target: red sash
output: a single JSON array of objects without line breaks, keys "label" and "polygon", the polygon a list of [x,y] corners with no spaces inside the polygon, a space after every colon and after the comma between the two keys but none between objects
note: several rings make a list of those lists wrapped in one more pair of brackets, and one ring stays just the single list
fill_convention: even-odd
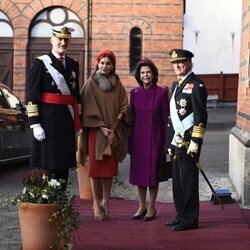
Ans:
[{"label": "red sash", "polygon": [[75,129],[77,132],[80,128],[81,130],[81,125],[79,116],[78,105],[75,96],[69,95],[65,95],[49,93],[45,92],[47,93],[42,93],[40,96],[40,101],[46,103],[58,104],[65,105],[71,105],[73,109],[74,113],[74,119]]}]

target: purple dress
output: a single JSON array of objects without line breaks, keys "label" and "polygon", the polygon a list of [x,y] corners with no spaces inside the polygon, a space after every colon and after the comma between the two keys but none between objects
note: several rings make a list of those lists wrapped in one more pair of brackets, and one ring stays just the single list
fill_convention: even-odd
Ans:
[{"label": "purple dress", "polygon": [[134,118],[133,131],[130,140],[130,152],[131,158],[129,182],[134,185],[141,186],[155,186],[158,182],[156,176],[157,168],[166,140],[166,135],[169,113],[169,104],[168,91],[156,85],[148,89],[144,89],[142,86],[131,90],[130,105]]}]

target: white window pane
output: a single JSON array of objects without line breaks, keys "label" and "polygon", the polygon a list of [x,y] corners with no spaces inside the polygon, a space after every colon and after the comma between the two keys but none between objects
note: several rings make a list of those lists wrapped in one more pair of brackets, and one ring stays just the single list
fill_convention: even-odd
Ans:
[{"label": "white window pane", "polygon": [[13,31],[9,24],[8,24],[4,22],[0,22],[0,37],[13,37]]},{"label": "white window pane", "polygon": [[47,23],[38,23],[38,24],[34,26],[31,32],[31,37],[50,37],[52,33],[51,32],[51,25]]}]

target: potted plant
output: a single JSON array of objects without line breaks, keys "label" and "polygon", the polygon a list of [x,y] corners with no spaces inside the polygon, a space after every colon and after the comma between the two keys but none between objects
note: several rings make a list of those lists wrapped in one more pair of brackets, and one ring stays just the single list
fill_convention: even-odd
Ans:
[{"label": "potted plant", "polygon": [[88,176],[88,163],[84,164],[86,165],[80,165],[82,164],[78,163],[77,172],[78,181],[79,193],[79,197],[82,199],[92,200],[93,199],[91,186],[90,182],[90,178]]},{"label": "potted plant", "polygon": [[[66,182],[62,179],[54,179],[53,176],[48,171],[40,169],[32,169],[34,170],[26,171],[21,173],[23,188],[22,192],[10,198],[11,203],[18,206],[22,243],[22,249],[71,249],[73,246],[73,238],[72,234],[74,230],[78,229],[80,225],[80,216],[75,203],[75,195],[71,195],[68,186],[65,191],[63,187]],[[71,179],[71,170],[69,179]]]}]

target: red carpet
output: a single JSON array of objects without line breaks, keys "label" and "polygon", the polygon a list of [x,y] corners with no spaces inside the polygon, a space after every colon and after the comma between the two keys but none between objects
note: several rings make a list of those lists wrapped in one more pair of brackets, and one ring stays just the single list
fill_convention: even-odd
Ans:
[{"label": "red carpet", "polygon": [[134,221],[130,219],[137,209],[138,202],[116,198],[112,198],[110,205],[114,219],[110,221],[94,221],[92,213],[92,201],[84,200],[79,201],[82,224],[76,236],[76,240],[74,250],[131,250],[149,250],[153,249],[174,250],[221,250],[245,250],[250,249],[250,231],[248,223],[250,222],[250,210],[242,210],[235,204],[231,204],[225,205],[225,211],[218,205],[213,205],[208,201],[204,201],[200,203],[200,218],[199,229],[179,232],[174,232],[168,227],[164,225],[165,220],[174,218],[175,213],[173,203],[169,203],[157,202],[157,216],[155,220],[149,222],[139,221]]}]

